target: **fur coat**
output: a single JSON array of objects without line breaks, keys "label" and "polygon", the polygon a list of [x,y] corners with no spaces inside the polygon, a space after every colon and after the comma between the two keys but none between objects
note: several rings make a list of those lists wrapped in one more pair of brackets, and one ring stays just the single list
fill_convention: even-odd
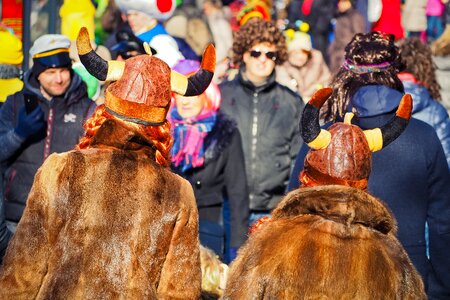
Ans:
[{"label": "fur coat", "polygon": [[396,226],[393,216],[383,204],[375,198],[361,190],[342,186],[331,185],[296,190],[288,194],[273,212],[272,220],[262,225],[239,251],[237,259],[232,263],[223,299],[425,299],[424,287],[420,277],[411,263],[406,253],[395,236]]},{"label": "fur coat", "polygon": [[93,138],[90,149],[50,155],[37,173],[23,217],[9,246],[0,275],[0,299],[198,299],[201,287],[201,276],[198,234],[198,215],[191,184],[154,162],[154,152],[149,141],[117,120],[107,120]]}]

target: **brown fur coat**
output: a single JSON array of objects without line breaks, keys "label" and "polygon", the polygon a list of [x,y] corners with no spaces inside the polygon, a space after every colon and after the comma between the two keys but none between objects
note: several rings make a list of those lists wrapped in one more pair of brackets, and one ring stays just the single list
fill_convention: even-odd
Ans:
[{"label": "brown fur coat", "polygon": [[130,130],[111,119],[102,125],[94,139],[95,148],[52,155],[47,159],[37,174],[28,200],[26,209],[5,257],[3,267],[0,273],[0,299],[198,299],[201,287],[201,276],[198,234],[198,215],[192,188],[188,182],[154,162],[154,151]]},{"label": "brown fur coat", "polygon": [[411,263],[406,253],[395,236],[396,225],[393,216],[383,204],[375,198],[361,190],[342,186],[322,186],[300,189],[289,193],[273,212],[273,218],[256,231],[240,251],[236,260],[231,266],[224,299],[425,299],[424,287],[420,277]]}]

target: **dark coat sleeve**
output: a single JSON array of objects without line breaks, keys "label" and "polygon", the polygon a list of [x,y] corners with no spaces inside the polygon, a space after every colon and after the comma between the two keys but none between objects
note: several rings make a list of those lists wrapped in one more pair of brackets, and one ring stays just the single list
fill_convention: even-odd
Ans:
[{"label": "dark coat sleeve", "polygon": [[230,243],[231,247],[236,248],[242,245],[246,239],[248,225],[249,207],[249,203],[245,167],[244,157],[241,138],[239,131],[235,129],[232,135],[231,142],[229,145],[228,158],[225,167],[225,185],[230,207],[231,241]]}]

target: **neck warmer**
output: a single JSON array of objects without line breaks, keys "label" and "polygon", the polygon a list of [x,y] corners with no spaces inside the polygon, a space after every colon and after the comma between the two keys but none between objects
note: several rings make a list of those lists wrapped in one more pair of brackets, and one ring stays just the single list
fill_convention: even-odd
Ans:
[{"label": "neck warmer", "polygon": [[198,116],[185,119],[180,116],[175,106],[171,111],[170,118],[172,123],[174,142],[172,149],[172,162],[175,167],[181,168],[182,173],[189,169],[203,166],[204,160],[204,139],[214,126],[217,116],[216,112],[210,111],[200,113]]}]

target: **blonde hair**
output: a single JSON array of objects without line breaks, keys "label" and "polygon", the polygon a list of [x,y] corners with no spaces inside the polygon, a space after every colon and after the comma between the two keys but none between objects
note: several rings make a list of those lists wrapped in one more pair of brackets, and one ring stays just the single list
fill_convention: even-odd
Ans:
[{"label": "blonde hair", "polygon": [[200,256],[202,276],[202,291],[213,294],[218,296],[222,296],[225,286],[228,273],[228,266],[220,261],[219,257],[210,249],[200,245]]}]

